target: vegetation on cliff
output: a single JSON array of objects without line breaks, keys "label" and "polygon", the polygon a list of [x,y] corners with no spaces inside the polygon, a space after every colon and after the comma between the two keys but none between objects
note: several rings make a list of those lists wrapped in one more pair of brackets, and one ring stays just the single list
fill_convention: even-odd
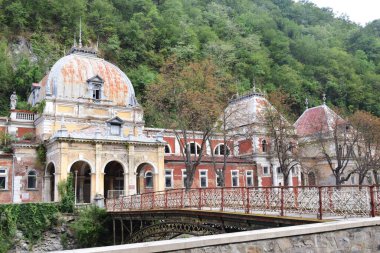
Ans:
[{"label": "vegetation on cliff", "polygon": [[[243,91],[251,88],[253,80],[263,89],[269,92],[280,88],[290,94],[292,102],[292,111],[296,116],[303,111],[303,101],[308,96],[311,107],[320,103],[321,94],[325,92],[332,104],[350,112],[360,108],[380,116],[380,19],[362,27],[349,21],[346,17],[334,17],[332,9],[321,9],[306,1],[296,3],[290,0],[252,0],[234,1],[220,0],[216,1],[206,0],[76,0],[70,1],[48,0],[35,1],[19,0],[5,0],[0,2],[0,114],[7,114],[10,94],[15,89],[21,101],[25,101],[32,82],[39,81],[55,61],[64,55],[73,44],[74,33],[79,34],[79,17],[82,17],[83,37],[84,44],[94,45],[99,41],[100,52],[103,57],[119,66],[131,79],[140,100],[144,104],[146,87],[155,81],[167,59],[173,55],[184,61],[197,61],[207,58],[214,61],[219,71],[231,76],[236,90]],[[21,107],[26,105],[19,102]],[[154,121],[148,123],[156,125]]]}]

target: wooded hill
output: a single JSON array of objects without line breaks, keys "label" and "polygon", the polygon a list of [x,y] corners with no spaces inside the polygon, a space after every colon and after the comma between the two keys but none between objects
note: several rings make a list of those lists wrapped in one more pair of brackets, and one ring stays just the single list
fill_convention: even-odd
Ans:
[{"label": "wooded hill", "polygon": [[[74,0],[67,1],[57,0],[1,0],[0,5],[0,110],[2,115],[7,115],[9,106],[9,96],[14,89],[21,100],[25,101],[32,82],[37,82],[43,77],[54,62],[64,55],[73,44],[74,33],[78,39],[79,19],[81,16],[84,44],[95,45],[98,40],[101,56],[114,63],[126,72],[134,85],[137,95],[144,106],[144,92],[147,86],[155,81],[167,59],[173,55],[185,61],[195,61],[209,57],[217,66],[219,71],[232,78],[234,87],[240,92],[250,89],[254,78],[258,87],[268,92],[281,88],[290,94],[293,114],[298,115],[304,110],[304,101],[307,96],[311,107],[320,104],[322,93],[326,92],[328,102],[349,112],[359,109],[366,110],[380,116],[380,20],[374,21],[363,28],[344,17],[335,17],[331,9],[321,9],[306,1],[295,3],[290,0],[220,0],[216,1],[204,0]],[[26,103],[19,103],[19,108],[25,108]]]}]

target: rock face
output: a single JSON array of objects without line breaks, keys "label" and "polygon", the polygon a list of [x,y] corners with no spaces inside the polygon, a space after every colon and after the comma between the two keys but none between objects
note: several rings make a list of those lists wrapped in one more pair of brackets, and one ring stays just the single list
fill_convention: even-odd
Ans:
[{"label": "rock face", "polygon": [[45,252],[62,250],[71,249],[75,249],[76,245],[74,237],[72,232],[69,228],[69,223],[75,220],[70,216],[68,217],[64,217],[61,221],[62,223],[47,231],[43,234],[41,240],[35,245],[31,245],[25,240],[21,231],[17,231],[15,238],[16,244],[10,252],[20,253],[33,252]]}]

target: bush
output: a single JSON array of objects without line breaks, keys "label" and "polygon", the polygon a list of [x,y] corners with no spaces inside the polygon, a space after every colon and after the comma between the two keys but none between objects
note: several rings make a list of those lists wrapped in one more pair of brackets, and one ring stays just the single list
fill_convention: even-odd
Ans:
[{"label": "bush", "polygon": [[47,151],[45,146],[44,144],[40,144],[37,148],[36,150],[37,152],[37,159],[40,165],[45,165],[46,161],[46,155]]},{"label": "bush", "polygon": [[95,206],[80,211],[78,219],[70,226],[74,233],[74,235],[80,247],[91,247],[107,245],[107,238],[109,238],[109,234],[106,228],[106,224],[109,220],[105,209],[101,209]]},{"label": "bush", "polygon": [[59,205],[59,210],[63,213],[74,213],[75,196],[73,184],[73,177],[72,173],[70,173],[67,179],[58,183],[58,189],[61,199]]},{"label": "bush", "polygon": [[22,139],[27,140],[33,140],[35,137],[34,133],[25,133],[22,138]]},{"label": "bush", "polygon": [[16,230],[20,230],[23,234],[26,240],[33,244],[41,238],[42,233],[55,223],[58,213],[58,209],[56,204],[46,203],[26,203],[24,204],[14,204],[0,205],[0,252],[12,243],[12,238],[15,236]]}]

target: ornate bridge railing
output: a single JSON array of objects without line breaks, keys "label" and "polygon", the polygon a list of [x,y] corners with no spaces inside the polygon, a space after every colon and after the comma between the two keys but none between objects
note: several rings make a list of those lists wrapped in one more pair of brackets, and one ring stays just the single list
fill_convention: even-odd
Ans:
[{"label": "ornate bridge railing", "polygon": [[327,218],[331,219],[338,218],[360,217],[380,215],[380,186],[321,186],[303,187],[252,187],[246,188],[242,187],[226,188],[194,188],[187,191],[184,189],[177,189],[158,192],[145,193],[140,195],[120,196],[119,198],[107,199],[106,204],[107,211],[112,212],[116,212],[157,209],[180,209],[185,208],[203,210],[225,211],[260,214],[286,216],[318,218],[319,219]]}]

